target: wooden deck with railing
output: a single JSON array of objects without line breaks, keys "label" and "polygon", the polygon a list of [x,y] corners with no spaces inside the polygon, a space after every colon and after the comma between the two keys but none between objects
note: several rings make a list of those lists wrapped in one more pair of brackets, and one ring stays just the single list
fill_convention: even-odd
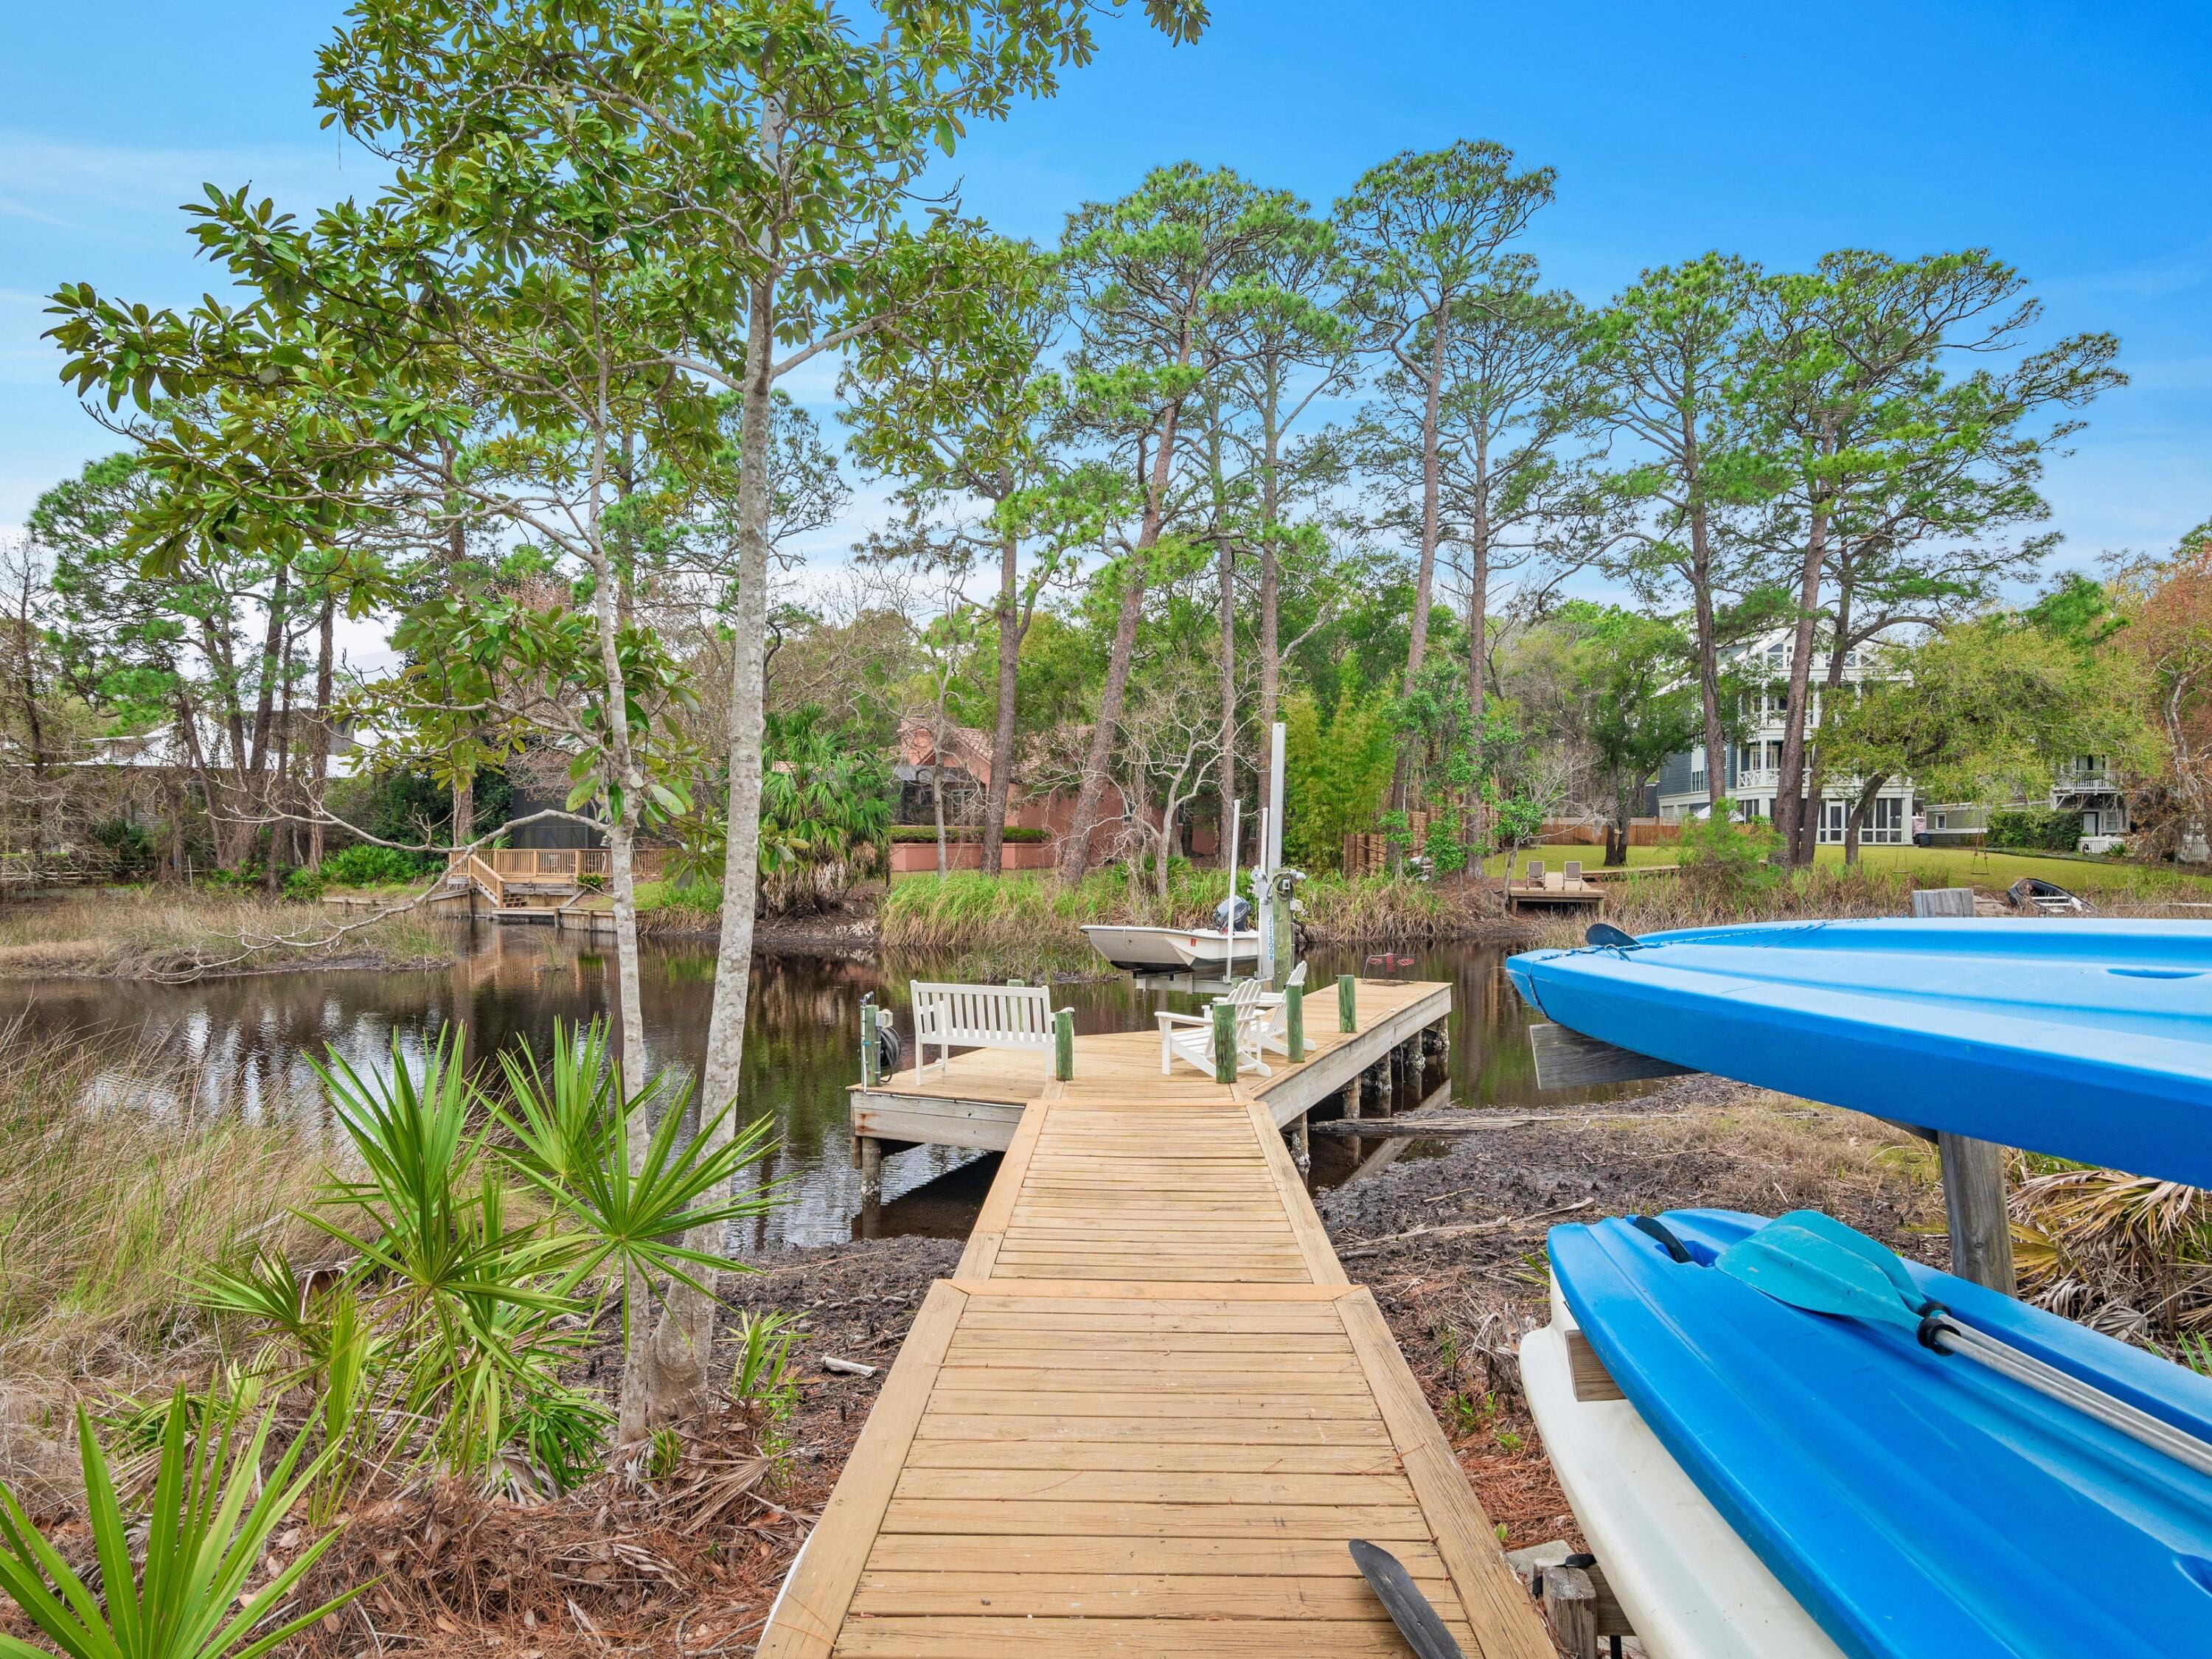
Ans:
[{"label": "wooden deck with railing", "polygon": [[1187,1068],[1164,1080],[1150,1033],[1084,1038],[1070,1081],[1036,1076],[957,1273],[931,1290],[832,1496],[778,1600],[759,1650],[765,1659],[994,1659],[998,1656],[1397,1656],[1411,1652],[1358,1572],[1346,1545],[1364,1537],[1398,1554],[1471,1659],[1548,1659],[1554,1650],[1369,1292],[1349,1283],[1304,1189],[1269,1096],[1304,1073],[1293,1098],[1449,1006],[1449,988],[1361,981],[1354,1031],[1317,1033],[1316,1053],[1261,1088],[1221,1085]]}]

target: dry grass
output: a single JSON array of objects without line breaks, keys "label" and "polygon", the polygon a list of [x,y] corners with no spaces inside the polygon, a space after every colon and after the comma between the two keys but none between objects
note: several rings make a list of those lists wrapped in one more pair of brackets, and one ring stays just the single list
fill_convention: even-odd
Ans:
[{"label": "dry grass", "polygon": [[439,965],[453,959],[451,945],[438,926],[413,913],[381,917],[361,925],[322,907],[231,895],[159,890],[90,896],[0,910],[0,977],[70,975],[176,981],[317,965],[398,967]]},{"label": "dry grass", "polygon": [[82,1393],[131,1396],[158,1389],[208,1363],[210,1328],[188,1295],[193,1276],[258,1243],[277,1247],[307,1243],[307,1229],[289,1217],[319,1181],[322,1163],[289,1127],[246,1122],[233,1111],[196,1109],[201,1081],[189,1068],[127,1045],[36,1036],[18,1023],[0,1031],[0,1480],[47,1474],[58,1465],[50,1431],[61,1421],[60,1404]]}]

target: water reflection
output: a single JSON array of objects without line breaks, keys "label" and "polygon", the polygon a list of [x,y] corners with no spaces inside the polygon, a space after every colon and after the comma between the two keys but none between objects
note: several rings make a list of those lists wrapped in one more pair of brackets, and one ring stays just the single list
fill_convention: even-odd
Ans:
[{"label": "water reflection", "polygon": [[[469,1059],[483,1064],[511,1042],[545,1054],[556,1020],[583,1021],[606,1013],[613,963],[605,949],[545,928],[480,926],[462,932],[462,957],[451,969],[405,973],[286,973],[184,987],[60,980],[0,991],[0,1012],[27,1002],[33,1026],[52,1030],[136,1033],[197,1068],[198,1105],[216,1109],[234,1101],[247,1116],[286,1113],[328,1134],[327,1107],[307,1057],[331,1048],[362,1070],[387,1066],[393,1040],[412,1059],[447,1024],[460,1024]],[[908,983],[869,962],[779,956],[755,962],[742,1092],[748,1118],[771,1120],[779,1142],[758,1177],[781,1183],[788,1202],[750,1225],[752,1249],[834,1242],[854,1236],[860,1188],[845,1113],[847,1088],[856,1080],[859,1006],[872,990],[907,1031]],[[1553,1103],[1537,1094],[1524,1034],[1528,1018],[1507,981],[1496,946],[1468,946],[1394,959],[1397,977],[1452,981],[1455,1002],[1448,1067],[1452,1098],[1462,1106]],[[695,1071],[702,1060],[715,964],[710,942],[648,944],[643,965],[645,1045],[652,1066]],[[917,1147],[886,1161],[886,1204],[872,1231],[963,1237],[987,1183],[991,1161],[957,1149]],[[1054,1002],[1074,1009],[1079,1032],[1140,1028],[1156,1007],[1189,1008],[1194,1000],[1179,993],[1151,994],[1120,979],[1055,987]],[[1324,988],[1339,971],[1370,971],[1361,953],[1319,951],[1313,957],[1311,981]],[[1333,1000],[1324,989],[1310,1005],[1313,1018],[1333,1018]]]}]

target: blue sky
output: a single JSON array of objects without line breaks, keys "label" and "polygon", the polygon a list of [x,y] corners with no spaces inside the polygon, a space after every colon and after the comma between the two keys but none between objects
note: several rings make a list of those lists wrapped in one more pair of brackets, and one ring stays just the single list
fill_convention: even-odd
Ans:
[{"label": "blue sky", "polygon": [[[2134,384],[2106,399],[2047,483],[2069,564],[2118,548],[2162,549],[2212,511],[2212,9],[2199,4],[1863,0],[1833,4],[1399,0],[1361,7],[1279,0],[1214,0],[1215,24],[1198,46],[1170,50],[1127,18],[1104,27],[1101,56],[1056,99],[976,134],[956,165],[967,206],[1007,231],[1051,239],[1070,205],[1123,192],[1149,165],[1188,157],[1300,191],[1322,206],[1366,166],[1393,151],[1485,136],[1559,170],[1559,198],[1526,239],[1552,281],[1598,301],[1647,267],[1718,246],[1781,267],[1849,245],[1905,254],[1984,244],[2027,272],[2048,305],[2047,333],[2112,330]],[[41,297],[69,279],[148,303],[187,302],[209,285],[175,209],[206,180],[252,185],[295,209],[374,185],[368,157],[319,130],[311,102],[313,54],[342,9],[317,0],[106,1],[89,8],[0,6],[0,526],[19,522],[40,489],[112,445],[56,380]],[[826,411],[827,375],[793,387]]]}]

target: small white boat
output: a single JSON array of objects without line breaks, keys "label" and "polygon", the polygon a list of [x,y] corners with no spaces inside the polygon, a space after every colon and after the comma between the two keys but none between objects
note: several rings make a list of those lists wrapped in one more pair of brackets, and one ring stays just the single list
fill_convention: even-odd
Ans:
[{"label": "small white boat", "polygon": [[1092,947],[1115,966],[1137,974],[1170,974],[1183,972],[1187,959],[1178,954],[1174,941],[1189,937],[1188,930],[1157,927],[1091,924],[1081,928]]},{"label": "small white boat", "polygon": [[1232,934],[1221,929],[1196,929],[1173,933],[1169,942],[1183,966],[1196,970],[1229,970],[1240,963],[1256,967],[1260,952],[1260,934],[1255,931],[1237,931]]}]

